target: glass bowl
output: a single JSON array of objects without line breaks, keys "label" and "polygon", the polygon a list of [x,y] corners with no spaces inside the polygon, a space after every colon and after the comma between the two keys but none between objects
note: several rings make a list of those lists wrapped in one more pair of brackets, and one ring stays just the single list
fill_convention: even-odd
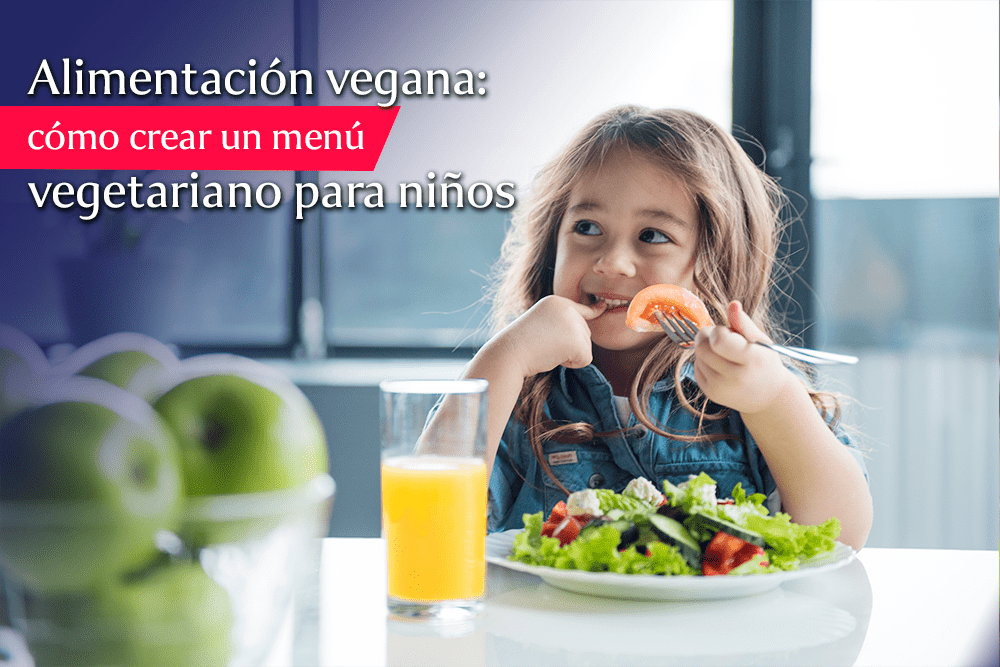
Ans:
[{"label": "glass bowl", "polygon": [[[113,581],[81,591],[41,593],[23,584],[8,570],[0,569],[6,612],[4,620],[17,632],[0,635],[0,655],[10,656],[9,664],[66,665],[109,667],[291,665],[311,652],[297,638],[316,641],[315,630],[320,538],[325,536],[335,495],[335,483],[329,475],[320,475],[299,488],[283,491],[205,497],[188,501],[182,529],[176,534],[164,531],[156,536],[159,550],[148,564]],[[0,530],[35,532],[43,522],[46,539],[38,540],[43,549],[52,549],[60,530],[80,531],[80,508],[61,514],[56,507],[43,513],[4,511],[0,517]],[[96,531],[102,530],[100,518],[85,512]],[[30,655],[24,654],[23,637]]]}]

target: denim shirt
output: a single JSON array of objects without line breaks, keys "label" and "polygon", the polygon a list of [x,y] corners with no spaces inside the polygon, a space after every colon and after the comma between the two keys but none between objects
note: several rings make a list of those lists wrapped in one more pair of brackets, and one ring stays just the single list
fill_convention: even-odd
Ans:
[{"label": "denim shirt", "polygon": [[[598,432],[626,431],[580,444],[545,442],[544,453],[555,476],[571,491],[589,488],[608,488],[620,493],[631,479],[644,476],[661,489],[664,478],[676,485],[703,471],[716,480],[720,497],[727,497],[738,482],[748,494],[763,493],[779,507],[775,482],[761,453],[737,411],[731,411],[726,419],[705,422],[706,433],[733,433],[742,437],[707,443],[678,441],[650,432],[630,413],[627,425],[620,422],[611,385],[594,365],[579,369],[558,368],[546,406],[547,415],[558,422],[587,422]],[[489,531],[498,531],[523,527],[522,514],[543,511],[547,515],[554,505],[567,497],[546,474],[532,452],[525,426],[511,417],[499,446],[490,481]],[[668,433],[697,433],[697,417],[679,403],[671,377],[655,383],[650,397],[648,415]],[[839,429],[835,435],[850,448],[864,471],[863,457],[846,433]],[[690,363],[683,369],[681,381],[696,386]]]}]

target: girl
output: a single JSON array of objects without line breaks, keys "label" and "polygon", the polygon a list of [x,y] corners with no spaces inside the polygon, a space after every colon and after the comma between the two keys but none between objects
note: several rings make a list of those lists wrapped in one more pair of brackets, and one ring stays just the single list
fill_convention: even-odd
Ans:
[{"label": "girl", "polygon": [[[738,481],[747,493],[767,493],[769,507],[787,512],[797,523],[818,524],[835,515],[843,525],[840,540],[860,550],[870,530],[873,511],[862,457],[838,424],[839,408],[832,395],[816,393],[775,352],[748,342],[775,334],[769,303],[783,200],[780,188],[751,162],[733,137],[707,119],[690,112],[626,106],[609,111],[592,121],[536,179],[533,201],[518,210],[503,247],[494,304],[495,334],[471,360],[464,377],[486,378],[490,382],[487,466],[492,466],[490,530],[521,527],[523,513],[545,512],[574,489],[606,487],[620,492],[633,477],[679,483],[704,470],[718,482],[719,495],[728,496]],[[645,286],[662,283],[681,285],[703,298],[717,324],[700,330],[693,348],[681,349],[660,333],[639,333],[625,327],[625,315],[630,299]]]}]

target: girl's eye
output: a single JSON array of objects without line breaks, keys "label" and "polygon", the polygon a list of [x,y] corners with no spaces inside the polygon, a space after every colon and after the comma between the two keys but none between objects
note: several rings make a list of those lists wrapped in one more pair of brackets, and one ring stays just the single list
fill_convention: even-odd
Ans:
[{"label": "girl's eye", "polygon": [[671,239],[661,231],[654,229],[647,228],[642,231],[639,236],[640,241],[653,244],[666,243],[671,242]]},{"label": "girl's eye", "polygon": [[600,235],[601,231],[597,224],[591,221],[582,220],[575,223],[574,228],[575,232],[582,235]]}]

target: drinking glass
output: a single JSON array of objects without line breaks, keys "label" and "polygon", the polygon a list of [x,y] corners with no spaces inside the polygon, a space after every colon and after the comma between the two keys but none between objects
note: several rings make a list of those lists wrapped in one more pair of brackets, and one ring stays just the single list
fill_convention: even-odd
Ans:
[{"label": "drinking glass", "polygon": [[383,534],[387,543],[387,606],[392,617],[433,621],[461,621],[480,613],[485,584],[485,546],[487,511],[487,471],[484,460],[487,422],[487,380],[458,380],[454,381],[388,381],[380,383],[382,456],[381,463]]}]

